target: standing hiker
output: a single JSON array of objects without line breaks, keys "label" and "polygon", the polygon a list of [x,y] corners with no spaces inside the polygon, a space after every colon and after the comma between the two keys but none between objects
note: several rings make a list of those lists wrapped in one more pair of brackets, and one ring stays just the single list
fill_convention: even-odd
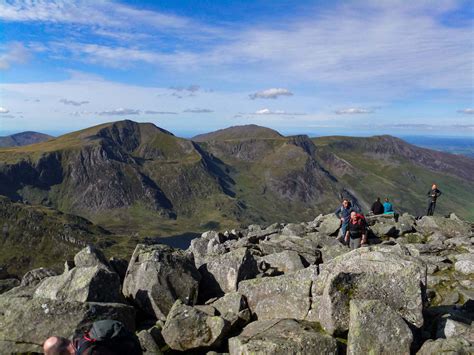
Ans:
[{"label": "standing hiker", "polygon": [[431,189],[427,194],[429,197],[429,203],[427,212],[427,216],[432,216],[434,212],[436,205],[437,198],[443,193],[438,189],[436,184],[433,184]]},{"label": "standing hiker", "polygon": [[356,249],[362,246],[367,244],[367,239],[366,222],[363,216],[353,211],[350,215],[350,218],[345,236],[345,241],[349,246],[351,250]]}]

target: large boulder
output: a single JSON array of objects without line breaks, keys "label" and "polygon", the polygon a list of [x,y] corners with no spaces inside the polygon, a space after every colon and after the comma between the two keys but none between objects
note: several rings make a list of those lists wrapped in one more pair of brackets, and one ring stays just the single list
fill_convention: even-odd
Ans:
[{"label": "large boulder", "polygon": [[335,235],[339,231],[341,224],[341,220],[334,214],[329,214],[331,215],[326,215],[320,218],[320,222],[319,227],[318,229],[321,234],[328,235]]},{"label": "large boulder", "polygon": [[236,337],[229,339],[229,351],[230,355],[248,355],[252,354],[273,355],[302,354],[337,354],[337,343],[335,339],[326,334],[322,333],[317,330],[317,326],[313,323],[297,321],[293,319],[273,319],[271,320],[261,320],[253,322],[246,326],[240,334]]},{"label": "large boulder", "polygon": [[221,296],[225,293],[237,291],[238,284],[243,280],[254,278],[259,272],[256,259],[250,250],[246,248],[238,248],[222,255],[201,266],[199,270],[202,276],[202,281],[200,285],[200,295],[202,299],[208,299],[212,297]]},{"label": "large boulder", "polygon": [[87,267],[102,266],[112,271],[111,267],[107,259],[103,253],[98,249],[92,246],[87,246],[76,254],[74,258],[74,263],[76,267]]},{"label": "large boulder", "polygon": [[174,302],[178,299],[187,304],[193,304],[197,301],[199,282],[201,277],[194,264],[193,257],[181,250],[174,249],[164,245],[148,245],[138,244],[135,249],[128,267],[123,286],[123,294],[130,299],[143,311],[150,316],[160,319],[165,319]]},{"label": "large boulder", "polygon": [[350,318],[348,340],[347,353],[352,355],[373,354],[410,354],[410,348],[413,341],[413,335],[410,329],[403,319],[393,310],[385,304],[376,300],[352,300],[350,303]]},{"label": "large boulder", "polygon": [[309,265],[318,264],[322,262],[322,256],[321,252],[318,248],[318,244],[314,242],[310,239],[296,236],[288,236],[278,235],[262,241],[258,245],[259,249],[266,255],[287,251],[293,251],[299,254],[302,258],[304,264]]},{"label": "large boulder", "polygon": [[467,259],[463,259],[456,262],[454,266],[456,271],[462,274],[467,275],[474,275],[474,260]]},{"label": "large boulder", "polygon": [[312,302],[311,293],[311,289],[313,282],[317,277],[317,266],[312,266],[292,274],[271,277],[261,278],[243,281],[239,284],[239,292],[246,297],[251,312],[256,315],[259,320],[281,318],[306,319],[310,310]]},{"label": "large boulder", "polygon": [[203,348],[208,348],[218,346],[229,329],[229,322],[218,316],[211,316],[193,307],[185,305],[178,299],[169,312],[164,326],[162,331],[162,335],[165,341],[171,349],[181,351],[191,350]]},{"label": "large boulder", "polygon": [[293,251],[283,251],[283,252],[267,255],[261,258],[266,262],[269,266],[282,273],[289,273],[294,272],[300,270],[304,268],[301,258],[297,252]]},{"label": "large boulder", "polygon": [[438,232],[448,237],[464,237],[469,236],[471,232],[471,225],[458,219],[446,218],[439,216],[425,216],[416,222],[416,230],[424,234],[432,234],[430,233]]},{"label": "large boulder", "polygon": [[375,235],[379,237],[385,237],[383,236],[393,237],[398,235],[399,231],[397,228],[397,224],[394,222],[378,222],[373,225],[370,228]]},{"label": "large boulder", "polygon": [[397,229],[399,230],[399,234],[402,235],[412,232],[414,230],[416,221],[414,217],[406,213],[403,214],[403,215],[399,217],[397,224]]},{"label": "large boulder", "polygon": [[304,232],[306,231],[305,227],[301,224],[290,223],[286,225],[281,232],[282,235],[287,236],[301,236],[306,233]]},{"label": "large boulder", "polygon": [[31,289],[24,291],[25,287],[20,287],[0,296],[0,354],[8,354],[14,352],[41,352],[41,346],[45,339],[52,335],[61,336],[68,338],[75,334],[82,334],[95,320],[110,319],[122,321],[132,332],[135,328],[135,310],[130,306],[118,303],[72,302],[67,302],[41,298],[33,298]]},{"label": "large boulder", "polygon": [[212,307],[217,310],[220,316],[229,322],[232,328],[241,328],[250,321],[251,315],[246,301],[244,297],[240,293],[236,292],[232,292],[226,294],[222,297],[211,303]]},{"label": "large boulder", "polygon": [[397,247],[382,246],[356,249],[346,254],[333,259],[327,264],[320,265],[320,274],[314,283],[312,291],[313,296],[321,296],[319,307],[319,319],[325,330],[332,334],[347,331],[349,327],[349,301],[354,300],[374,299],[382,301],[396,311],[408,322],[418,327],[423,325],[422,307],[425,298],[426,278],[426,265],[420,260],[399,251]]},{"label": "large boulder", "polygon": [[123,302],[124,300],[121,291],[120,277],[114,272],[112,272],[102,266],[101,265],[86,267],[76,267],[69,271],[57,276],[48,277],[43,279],[38,286],[35,292],[35,297],[48,298],[53,300],[87,302]]}]

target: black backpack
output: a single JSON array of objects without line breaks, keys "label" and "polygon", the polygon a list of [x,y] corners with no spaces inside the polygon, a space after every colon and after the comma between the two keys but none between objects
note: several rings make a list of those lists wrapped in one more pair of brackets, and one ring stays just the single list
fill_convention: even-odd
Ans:
[{"label": "black backpack", "polygon": [[123,323],[113,320],[101,320],[93,323],[91,329],[83,334],[83,336],[76,340],[74,342],[76,349],[76,355],[142,355],[142,351],[141,346],[137,337],[125,327]]}]

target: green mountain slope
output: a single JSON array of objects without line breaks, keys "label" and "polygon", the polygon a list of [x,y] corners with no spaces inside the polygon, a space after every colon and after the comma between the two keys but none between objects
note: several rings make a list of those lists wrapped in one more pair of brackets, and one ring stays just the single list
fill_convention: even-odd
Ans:
[{"label": "green mountain slope", "polygon": [[317,147],[317,156],[322,165],[335,176],[356,195],[362,205],[368,208],[377,196],[390,198],[397,210],[402,212],[406,211],[416,215],[425,215],[428,200],[426,195],[432,184],[436,182],[443,193],[438,202],[437,213],[444,214],[454,212],[466,219],[474,221],[474,160],[469,158],[417,147],[390,136],[377,136],[366,138],[338,137],[330,137],[314,138],[313,141]]}]

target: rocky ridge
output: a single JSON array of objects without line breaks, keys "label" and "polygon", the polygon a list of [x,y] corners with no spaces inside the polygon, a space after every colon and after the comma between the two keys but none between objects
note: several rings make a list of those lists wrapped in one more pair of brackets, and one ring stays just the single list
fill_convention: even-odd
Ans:
[{"label": "rocky ridge", "polygon": [[99,249],[88,245],[67,262],[61,275],[44,268],[31,271],[15,282],[0,270],[1,285],[0,304],[0,353],[40,351],[40,344],[50,335],[71,336],[79,333],[95,320],[110,318],[120,320],[137,333],[145,354],[175,353],[204,354],[226,353],[235,354],[365,354],[369,353],[428,354],[446,351],[457,354],[468,354],[474,352],[474,234],[471,225],[452,215],[448,217],[424,217],[417,220],[406,213],[397,220],[386,216],[370,217],[369,246],[352,251],[336,240],[340,221],[333,215],[321,215],[311,222],[294,224],[251,225],[244,229],[223,232],[209,231],[193,241],[188,249],[183,251],[159,244],[138,244],[130,261],[107,259]]}]

